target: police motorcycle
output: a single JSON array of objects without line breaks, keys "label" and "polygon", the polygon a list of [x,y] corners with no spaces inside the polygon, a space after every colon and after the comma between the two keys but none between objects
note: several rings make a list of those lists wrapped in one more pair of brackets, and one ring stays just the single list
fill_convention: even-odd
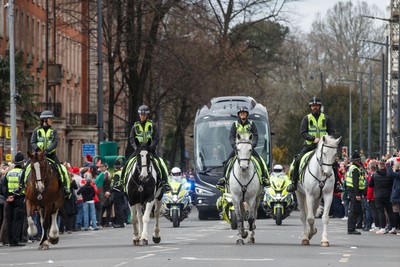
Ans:
[{"label": "police motorcycle", "polygon": [[162,200],[162,213],[167,219],[173,223],[173,227],[180,227],[180,222],[187,218],[191,211],[192,207],[192,200],[190,194],[191,184],[182,176],[182,172],[178,167],[174,167],[171,171],[172,175],[169,182],[172,190],[169,192],[164,194]]},{"label": "police motorcycle", "polygon": [[220,218],[224,220],[229,224],[231,225],[231,229],[233,230],[237,229],[237,219],[232,200],[232,196],[225,188],[225,192],[217,199],[216,206],[217,208],[220,213]]},{"label": "police motorcycle", "polygon": [[273,171],[270,176],[270,181],[271,185],[265,189],[265,192],[262,204],[263,209],[268,216],[272,217],[275,221],[277,225],[281,225],[283,220],[290,215],[290,214],[295,208],[295,204],[293,194],[287,191],[287,187],[291,182],[290,180],[283,171],[283,167],[279,164],[274,166]]}]

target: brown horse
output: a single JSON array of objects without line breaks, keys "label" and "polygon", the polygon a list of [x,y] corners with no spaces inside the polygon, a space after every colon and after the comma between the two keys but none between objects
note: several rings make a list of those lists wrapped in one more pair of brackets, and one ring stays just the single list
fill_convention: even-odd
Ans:
[{"label": "brown horse", "polygon": [[28,225],[28,233],[31,237],[37,234],[37,229],[32,218],[34,211],[37,210],[40,216],[40,220],[42,228],[42,234],[38,249],[47,250],[49,249],[49,242],[52,244],[57,244],[59,240],[59,229],[57,223],[57,216],[59,209],[63,208],[64,198],[64,194],[58,178],[56,168],[45,156],[44,150],[41,151],[34,154],[28,153],[31,161],[30,164],[30,171],[26,183],[26,206]]}]

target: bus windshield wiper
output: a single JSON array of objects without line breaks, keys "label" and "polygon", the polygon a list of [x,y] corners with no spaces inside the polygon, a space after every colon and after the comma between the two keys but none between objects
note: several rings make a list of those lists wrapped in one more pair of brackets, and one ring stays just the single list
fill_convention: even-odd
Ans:
[{"label": "bus windshield wiper", "polygon": [[213,170],[218,169],[224,167],[222,166],[217,166],[213,167],[210,167],[203,171],[198,172],[201,174],[207,174],[211,172]]}]

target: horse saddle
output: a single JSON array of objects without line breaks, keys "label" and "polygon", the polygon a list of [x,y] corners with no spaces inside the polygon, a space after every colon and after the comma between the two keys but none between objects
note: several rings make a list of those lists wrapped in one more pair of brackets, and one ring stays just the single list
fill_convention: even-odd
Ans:
[{"label": "horse saddle", "polygon": [[[255,167],[260,183],[262,184],[262,166],[261,166],[259,161],[253,156],[251,156],[251,160]],[[235,162],[237,158],[237,155],[236,155],[233,157],[226,163],[227,165],[226,173],[224,173],[224,177],[227,177],[227,182],[229,182],[229,176],[231,172]]]},{"label": "horse saddle", "polygon": [[304,171],[305,173],[305,168],[307,167],[310,160],[312,156],[315,152],[317,150],[312,150],[303,155],[303,156],[300,161],[299,166],[299,171],[298,169],[299,177],[299,181],[303,181]]},{"label": "horse saddle", "polygon": [[[47,159],[50,163],[50,165],[52,168],[57,174],[60,179],[64,174],[64,177],[68,177],[68,172],[65,166],[60,164],[58,165],[51,159],[47,158]],[[26,169],[24,178],[25,184],[26,182],[28,177],[31,171],[31,166],[29,163],[26,167]]]}]

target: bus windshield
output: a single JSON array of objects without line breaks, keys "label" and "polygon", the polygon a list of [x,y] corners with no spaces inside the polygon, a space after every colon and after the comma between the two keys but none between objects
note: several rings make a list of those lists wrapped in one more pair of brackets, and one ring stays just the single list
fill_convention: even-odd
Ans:
[{"label": "bus windshield", "polygon": [[[228,119],[221,119],[219,118],[215,120],[203,121],[196,125],[195,137],[196,141],[195,154],[196,168],[203,171],[218,167],[222,167],[224,162],[232,151],[232,148],[229,139],[230,130],[234,121],[236,121],[236,118]],[[259,120],[252,120],[256,125],[258,132],[258,143],[256,149],[258,153],[265,161],[268,166],[269,164],[268,160],[269,150],[269,142],[267,133],[268,129],[266,122]]]}]

